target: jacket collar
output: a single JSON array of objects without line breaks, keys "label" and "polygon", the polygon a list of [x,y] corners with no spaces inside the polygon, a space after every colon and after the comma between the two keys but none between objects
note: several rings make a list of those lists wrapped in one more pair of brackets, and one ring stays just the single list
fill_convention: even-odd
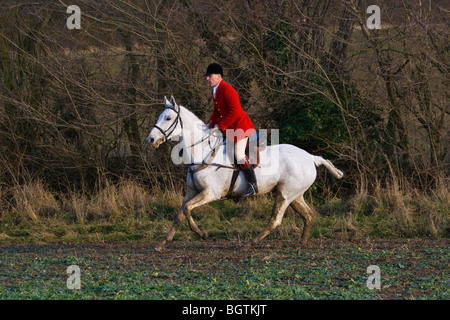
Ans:
[{"label": "jacket collar", "polygon": [[219,94],[222,90],[224,86],[224,85],[226,82],[222,79],[220,83],[217,86],[215,97],[214,99],[214,93],[213,95],[213,99],[215,100],[217,99]]}]

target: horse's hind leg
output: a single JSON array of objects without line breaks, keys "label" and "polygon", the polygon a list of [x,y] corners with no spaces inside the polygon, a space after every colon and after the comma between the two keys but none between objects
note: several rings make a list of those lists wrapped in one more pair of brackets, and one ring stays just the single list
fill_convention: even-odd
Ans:
[{"label": "horse's hind leg", "polygon": [[312,223],[314,216],[314,212],[306,203],[304,199],[303,194],[298,197],[290,204],[293,209],[298,213],[299,213],[304,223],[304,225],[301,237],[301,244],[304,245],[307,243],[309,236]]},{"label": "horse's hind leg", "polygon": [[278,192],[276,198],[272,213],[272,215],[268,224],[264,230],[260,232],[257,236],[250,241],[245,244],[242,248],[244,250],[249,249],[253,247],[257,244],[281,224],[284,213],[289,204],[288,200],[284,198],[280,192]]}]

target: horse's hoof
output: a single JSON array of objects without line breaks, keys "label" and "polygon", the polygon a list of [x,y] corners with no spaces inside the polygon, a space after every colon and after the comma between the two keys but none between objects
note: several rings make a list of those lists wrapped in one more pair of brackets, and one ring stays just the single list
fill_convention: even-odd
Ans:
[{"label": "horse's hoof", "polygon": [[159,253],[163,252],[165,248],[164,243],[158,242],[160,243],[157,243],[151,247],[155,250],[155,251]]},{"label": "horse's hoof", "polygon": [[208,236],[208,234],[205,230],[204,232],[203,230],[201,238],[204,240],[207,240]]},{"label": "horse's hoof", "polygon": [[303,249],[307,247],[308,246],[308,242],[304,240],[300,241],[295,247],[298,249]]},{"label": "horse's hoof", "polygon": [[251,250],[254,246],[251,242],[248,242],[242,246],[242,247],[238,250],[242,252],[245,251]]}]

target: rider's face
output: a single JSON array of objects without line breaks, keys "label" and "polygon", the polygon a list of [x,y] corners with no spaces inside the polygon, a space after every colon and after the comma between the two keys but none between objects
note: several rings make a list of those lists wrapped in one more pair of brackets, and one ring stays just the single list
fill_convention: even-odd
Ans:
[{"label": "rider's face", "polygon": [[222,78],[220,74],[211,74],[206,76],[206,79],[210,86],[210,87],[214,87],[215,86],[222,80]]}]

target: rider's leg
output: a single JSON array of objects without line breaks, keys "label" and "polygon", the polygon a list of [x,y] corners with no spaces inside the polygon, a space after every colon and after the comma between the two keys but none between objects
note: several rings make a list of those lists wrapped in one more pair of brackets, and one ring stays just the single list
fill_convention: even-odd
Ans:
[{"label": "rider's leg", "polygon": [[245,179],[247,180],[247,188],[243,195],[244,198],[255,194],[258,192],[256,177],[253,167],[248,158],[245,154],[246,144],[247,146],[248,137],[243,139],[239,140],[235,143],[235,155],[241,170],[243,171]]},{"label": "rider's leg", "polygon": [[235,156],[238,161],[238,164],[244,164],[246,160],[245,150],[247,145],[248,137],[236,141],[235,144]]}]

